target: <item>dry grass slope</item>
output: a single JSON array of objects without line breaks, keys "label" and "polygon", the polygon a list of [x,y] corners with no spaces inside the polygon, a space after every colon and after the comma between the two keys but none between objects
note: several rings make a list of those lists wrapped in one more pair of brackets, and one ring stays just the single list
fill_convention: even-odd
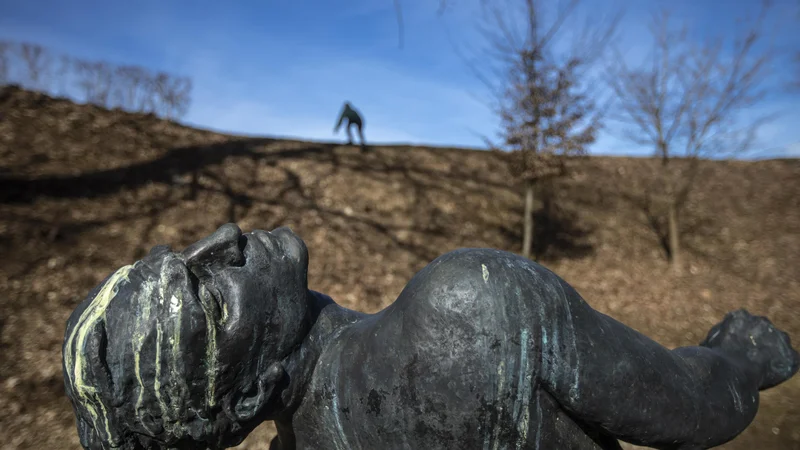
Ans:
[{"label": "dry grass slope", "polygon": [[[60,358],[64,321],[86,292],[112,270],[139,257],[153,245],[165,242],[178,249],[209,233],[222,223],[235,220],[244,230],[289,225],[307,241],[311,254],[310,285],[349,307],[374,312],[389,304],[415,272],[441,253],[460,247],[490,247],[518,251],[521,216],[520,195],[497,157],[488,152],[418,147],[375,147],[363,153],[354,147],[269,139],[244,139],[190,128],[148,116],[99,109],[12,88],[0,90],[0,292],[0,426],[3,449],[79,448],[72,413],[63,391]],[[594,307],[672,347],[696,344],[727,311],[742,307],[768,316],[800,344],[800,282],[796,273],[800,257],[800,160],[749,162],[705,162],[703,179],[684,216],[687,271],[683,276],[670,275],[659,241],[640,202],[642,189],[656,163],[646,159],[593,157],[575,162],[577,172],[557,186],[554,211],[539,214],[537,244],[541,261],[574,285]],[[800,376],[762,395],[762,409],[752,426],[725,449],[800,449]],[[245,442],[244,448],[264,448],[272,431],[267,423]]]}]

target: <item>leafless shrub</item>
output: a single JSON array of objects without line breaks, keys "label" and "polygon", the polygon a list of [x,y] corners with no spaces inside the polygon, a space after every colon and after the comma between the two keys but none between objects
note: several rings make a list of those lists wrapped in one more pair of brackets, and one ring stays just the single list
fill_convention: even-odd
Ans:
[{"label": "leafless shrub", "polygon": [[147,100],[148,94],[146,85],[149,76],[146,70],[138,66],[124,65],[116,68],[115,77],[118,81],[117,87],[114,91],[114,96],[113,100],[116,105],[126,110],[138,112],[143,112],[147,110]]},{"label": "leafless shrub", "polygon": [[50,87],[46,85],[49,80],[50,71],[52,70],[52,57],[46,49],[38,44],[23,43],[18,46],[19,56],[24,66],[29,86],[35,89],[46,90]]},{"label": "leafless shrub", "polygon": [[[16,83],[27,87],[60,95],[72,96],[77,100],[108,108],[116,107],[132,112],[151,113],[176,120],[185,115],[191,102],[192,79],[132,65],[116,65],[108,62],[83,60],[63,55],[54,55],[40,45],[27,43],[0,42],[0,83]],[[58,68],[54,70],[54,61],[59,61]]]},{"label": "leafless shrub", "polygon": [[114,70],[109,64],[102,62],[76,61],[75,65],[76,67],[77,83],[82,91],[85,102],[105,107],[112,107],[111,94],[114,87]]},{"label": "leafless shrub", "polygon": [[160,71],[153,80],[153,93],[156,100],[155,112],[165,117],[172,118],[176,118],[181,116],[186,113],[190,102],[190,95],[192,86],[190,78],[180,77],[174,77]]}]

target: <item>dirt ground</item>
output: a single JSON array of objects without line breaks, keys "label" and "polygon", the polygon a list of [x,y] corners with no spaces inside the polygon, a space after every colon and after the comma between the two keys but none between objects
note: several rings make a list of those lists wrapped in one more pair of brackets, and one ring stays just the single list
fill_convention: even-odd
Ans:
[{"label": "dirt ground", "polygon": [[[113,270],[140,257],[156,243],[181,248],[233,220],[244,230],[288,225],[306,241],[310,251],[310,288],[327,293],[346,307],[374,313],[392,302],[412,275],[438,255],[459,247],[490,247],[519,252],[522,215],[521,190],[512,184],[502,161],[493,153],[458,149],[395,146],[360,148],[331,144],[226,136],[148,117],[75,104],[8,87],[0,91],[0,371],[0,449],[79,449],[73,414],[64,393],[60,364],[65,319],[92,287]],[[684,271],[676,276],[669,269],[661,242],[664,227],[659,212],[645,208],[644,193],[658,166],[650,159],[593,157],[575,161],[573,175],[554,184],[548,205],[539,204],[535,241],[538,260],[573,284],[593,307],[672,347],[697,344],[728,311],[741,308],[766,316],[800,344],[800,159],[751,162],[704,162],[697,186],[681,216]],[[724,449],[800,449],[800,376],[761,395],[761,411],[752,425]],[[240,448],[266,448],[274,429],[265,423]]]}]

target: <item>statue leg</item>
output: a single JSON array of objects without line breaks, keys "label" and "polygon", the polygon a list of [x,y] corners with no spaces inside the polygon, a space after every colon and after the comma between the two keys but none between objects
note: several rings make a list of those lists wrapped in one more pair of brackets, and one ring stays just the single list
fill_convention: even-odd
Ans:
[{"label": "statue leg", "polygon": [[353,138],[351,128],[352,125],[354,125],[350,122],[349,122],[346,128],[348,139],[348,145],[352,145],[353,143]]}]

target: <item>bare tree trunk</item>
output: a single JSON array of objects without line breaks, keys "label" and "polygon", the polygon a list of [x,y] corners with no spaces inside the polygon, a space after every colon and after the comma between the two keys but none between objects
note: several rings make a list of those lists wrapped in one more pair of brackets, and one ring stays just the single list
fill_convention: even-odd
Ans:
[{"label": "bare tree trunk", "polygon": [[532,251],[533,229],[534,225],[533,220],[534,198],[534,183],[530,182],[527,182],[525,195],[524,218],[523,251],[523,256],[527,258],[531,258]]},{"label": "bare tree trunk", "polygon": [[669,202],[668,215],[668,225],[670,258],[673,270],[676,273],[680,272],[680,250],[678,226],[677,211],[675,200]]}]

